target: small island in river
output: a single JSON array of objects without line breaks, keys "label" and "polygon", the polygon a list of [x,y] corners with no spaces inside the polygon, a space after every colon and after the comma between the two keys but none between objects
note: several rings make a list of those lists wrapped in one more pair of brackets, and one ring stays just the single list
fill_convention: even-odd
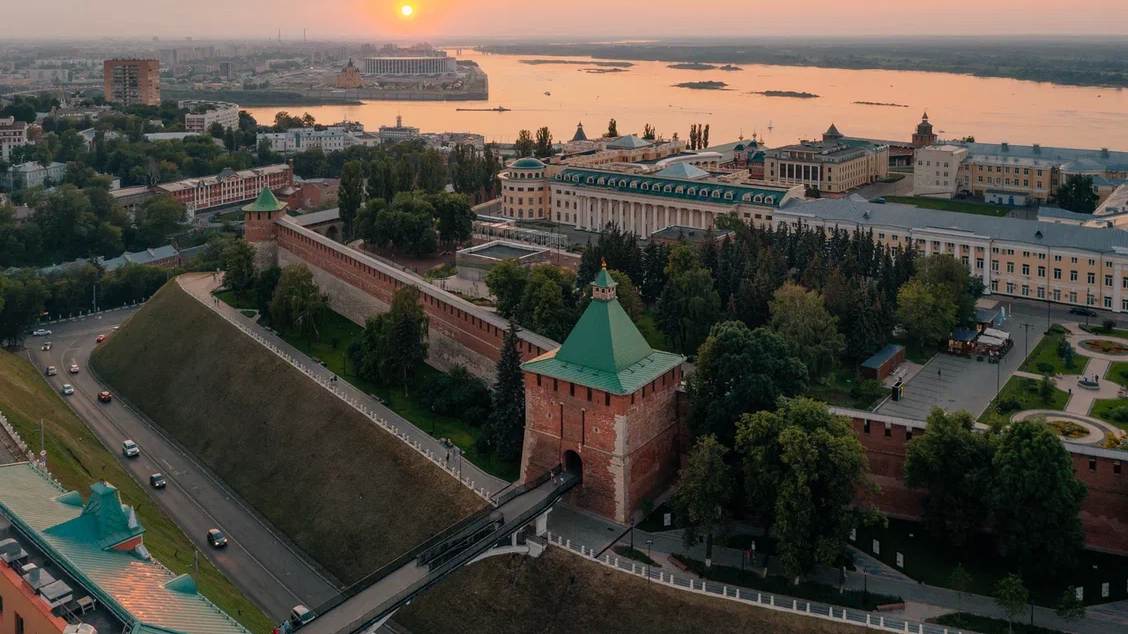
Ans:
[{"label": "small island in river", "polygon": [[635,64],[631,62],[613,61],[590,61],[574,60],[552,59],[521,59],[520,63],[532,65],[574,65],[595,66],[615,68],[626,68],[633,67]]},{"label": "small island in river", "polygon": [[727,83],[720,81],[693,81],[691,82],[684,82],[672,85],[676,87],[699,90],[727,90]]},{"label": "small island in river", "polygon": [[742,67],[731,64],[725,64],[717,69],[724,71],[742,71],[743,69]]},{"label": "small island in river", "polygon": [[627,69],[615,67],[613,68],[587,68],[579,69],[583,72],[591,74],[598,74],[617,73],[628,72]]},{"label": "small island in river", "polygon": [[907,108],[911,106],[902,104],[887,102],[859,101],[855,101],[852,103],[859,105],[877,106],[888,107]]},{"label": "small island in river", "polygon": [[676,63],[668,65],[668,68],[674,69],[695,70],[712,70],[717,68],[717,66],[710,64],[698,62],[688,62],[686,63]]},{"label": "small island in river", "polygon": [[769,97],[779,97],[805,99],[810,99],[817,98],[820,96],[811,92],[776,90],[768,90],[764,91],[753,91],[749,94],[756,94]]}]

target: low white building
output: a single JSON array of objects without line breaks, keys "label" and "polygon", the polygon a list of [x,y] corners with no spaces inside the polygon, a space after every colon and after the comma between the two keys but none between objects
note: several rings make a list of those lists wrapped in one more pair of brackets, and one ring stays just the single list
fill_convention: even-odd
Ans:
[{"label": "low white building", "polygon": [[307,150],[318,149],[327,152],[343,150],[354,145],[365,144],[361,136],[362,132],[358,132],[344,126],[332,126],[320,130],[313,128],[297,128],[289,129],[283,132],[259,133],[256,138],[258,144],[265,140],[269,143],[271,151],[285,154],[301,152]]},{"label": "low white building", "polygon": [[913,175],[913,195],[951,199],[957,192],[959,182],[957,176],[960,166],[967,155],[967,148],[955,145],[946,144],[923,147],[916,150],[914,157],[915,163]]},{"label": "low white building", "polygon": [[0,160],[8,161],[10,156],[11,149],[28,143],[27,130],[27,124],[21,121],[16,121],[14,117],[0,117]]},{"label": "low white building", "polygon": [[225,130],[238,128],[239,122],[239,104],[215,101],[191,100],[183,100],[178,102],[178,108],[191,110],[185,114],[185,130],[202,134],[208,132],[213,124],[219,123]]},{"label": "low white building", "polygon": [[3,176],[4,183],[8,188],[15,190],[41,186],[60,184],[66,173],[66,165],[58,162],[53,162],[44,167],[34,160],[17,165],[11,166]]}]

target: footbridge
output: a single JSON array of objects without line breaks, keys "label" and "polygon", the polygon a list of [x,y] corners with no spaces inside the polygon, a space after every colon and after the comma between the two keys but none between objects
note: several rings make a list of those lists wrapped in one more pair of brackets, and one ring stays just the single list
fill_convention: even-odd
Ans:
[{"label": "footbridge", "polygon": [[285,623],[281,632],[299,631],[303,634],[343,634],[374,632],[416,596],[461,567],[491,556],[506,554],[524,554],[539,556],[546,546],[547,516],[554,505],[579,481],[579,477],[558,467],[525,485],[512,486],[499,492],[486,508],[447,528],[398,558],[345,589],[337,596],[313,610],[314,618],[305,625]]}]

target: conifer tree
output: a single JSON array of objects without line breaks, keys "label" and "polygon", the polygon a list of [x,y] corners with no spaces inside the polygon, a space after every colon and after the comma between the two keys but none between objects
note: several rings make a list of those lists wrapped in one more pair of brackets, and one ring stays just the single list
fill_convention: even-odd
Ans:
[{"label": "conifer tree", "polygon": [[521,453],[525,420],[525,397],[520,355],[517,346],[517,325],[511,321],[503,342],[501,356],[497,365],[497,381],[493,390],[493,409],[489,420],[487,434],[489,444],[499,459],[512,461],[518,459]]}]

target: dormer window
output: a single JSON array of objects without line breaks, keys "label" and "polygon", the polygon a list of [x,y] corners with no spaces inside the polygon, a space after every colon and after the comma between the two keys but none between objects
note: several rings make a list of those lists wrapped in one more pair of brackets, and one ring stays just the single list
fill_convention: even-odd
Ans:
[{"label": "dormer window", "polygon": [[685,193],[690,196],[692,196],[696,195],[697,191],[695,187],[689,187],[686,191]]},{"label": "dormer window", "polygon": [[[685,187],[680,185],[676,187],[675,192],[677,194],[681,194],[685,193]],[[692,195],[692,192],[689,194]]]},{"label": "dormer window", "polygon": [[748,193],[746,193],[742,195],[742,202],[752,202],[753,198],[752,194]]},{"label": "dormer window", "polygon": [[664,193],[669,193],[673,191],[673,186],[669,184],[666,184],[663,189]]},{"label": "dormer window", "polygon": [[724,197],[727,200],[733,200],[734,196],[733,192],[729,191],[725,192]]}]

